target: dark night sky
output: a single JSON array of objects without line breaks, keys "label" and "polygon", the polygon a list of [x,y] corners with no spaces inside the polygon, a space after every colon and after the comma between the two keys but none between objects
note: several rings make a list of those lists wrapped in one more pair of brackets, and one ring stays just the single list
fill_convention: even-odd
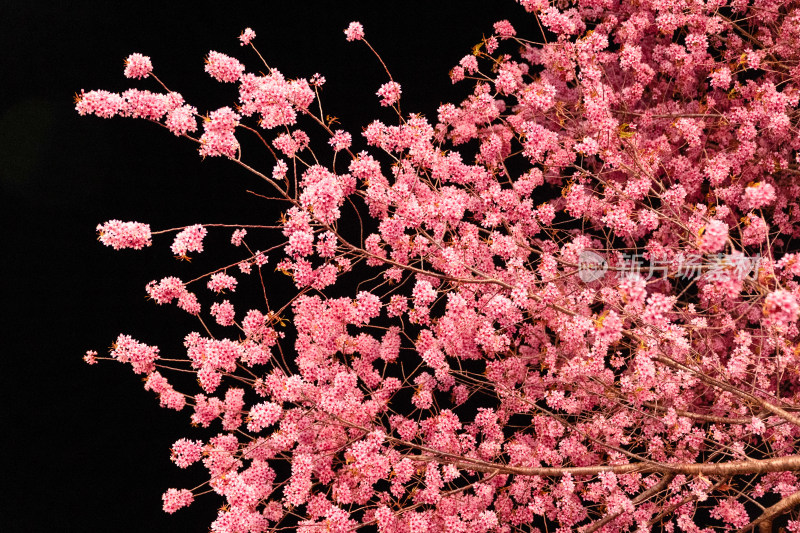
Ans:
[{"label": "dark night sky", "polygon": [[176,439],[191,435],[187,412],[164,411],[129,368],[110,361],[90,368],[80,358],[88,348],[104,351],[122,331],[151,344],[179,343],[191,326],[182,312],[144,301],[144,285],[150,280],[216,266],[208,251],[200,265],[179,264],[170,256],[170,237],[157,238],[153,247],[141,252],[116,252],[97,243],[95,225],[112,218],[150,222],[154,230],[200,223],[275,223],[279,211],[244,192],[260,186],[255,179],[224,160],[201,160],[192,144],[144,121],[80,117],[73,111],[73,94],[83,89],[159,89],[151,80],[128,80],[122,75],[124,57],[135,51],[151,56],[158,76],[202,112],[235,103],[236,87],[219,85],[203,72],[203,58],[210,49],[234,55],[256,70],[258,58],[237,44],[240,31],[249,26],[259,34],[255,42],[267,61],[290,78],[324,73],[323,105],[354,135],[373,118],[391,119],[373,94],[387,78],[363,43],[346,43],[342,31],[352,19],[363,22],[368,37],[403,87],[403,112],[421,112],[433,118],[439,103],[464,97],[468,85],[452,87],[446,73],[499,19],[510,18],[521,34],[534,35],[534,23],[513,0],[495,0],[476,10],[463,1],[347,2],[151,2],[120,3],[79,1],[58,3],[8,2],[0,10],[0,41],[4,50],[0,107],[0,197],[2,201],[4,272],[3,422],[4,476],[3,531],[206,531],[221,500],[212,495],[170,517],[162,512],[160,494],[169,487],[190,487],[202,479],[202,467],[181,471],[169,461],[169,447]]}]

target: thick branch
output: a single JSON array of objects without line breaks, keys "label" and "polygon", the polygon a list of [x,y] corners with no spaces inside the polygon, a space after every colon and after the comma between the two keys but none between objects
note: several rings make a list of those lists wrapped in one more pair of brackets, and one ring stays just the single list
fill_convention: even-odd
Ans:
[{"label": "thick branch", "polygon": [[602,465],[579,467],[523,467],[504,465],[463,457],[456,458],[453,454],[435,455],[411,455],[407,457],[413,461],[428,462],[435,461],[452,464],[460,469],[484,472],[492,472],[499,471],[500,473],[530,476],[554,477],[567,475],[596,475],[602,472],[612,472],[616,474],[623,474],[637,472],[645,474],[653,473],[716,476],[725,477],[744,474],[761,474],[770,472],[793,471],[800,471],[800,455],[796,455],[760,460],[756,459],[715,463],[676,463],[672,464],[656,463],[630,463],[618,465]]},{"label": "thick branch", "polygon": [[772,531],[772,523],[775,518],[784,514],[794,507],[800,504],[800,490],[785,498],[784,498],[774,505],[768,508],[755,520],[746,526],[737,531],[737,533],[744,533],[753,530],[754,526],[759,526],[759,531],[763,533]]},{"label": "thick branch", "polygon": [[[650,488],[638,495],[633,501],[634,504],[638,504],[648,499],[662,491],[667,487],[674,476],[673,474],[665,474],[659,482]],[[611,514],[610,514],[586,527],[586,529],[582,529],[580,533],[592,533],[618,517],[623,513],[623,509],[616,512]]]}]

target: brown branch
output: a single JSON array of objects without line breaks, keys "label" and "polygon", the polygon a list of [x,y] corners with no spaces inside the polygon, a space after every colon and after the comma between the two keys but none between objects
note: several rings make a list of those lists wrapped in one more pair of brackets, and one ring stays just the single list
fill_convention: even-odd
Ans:
[{"label": "brown branch", "polygon": [[[616,474],[623,474],[636,472],[646,474],[653,473],[716,476],[728,477],[734,475],[789,471],[800,471],[800,455],[796,455],[760,460],[754,459],[716,463],[676,463],[672,464],[656,463],[629,463],[617,465],[601,465],[578,467],[519,467],[493,463],[442,452],[434,455],[412,455],[406,456],[413,461],[426,462],[437,461],[452,464],[460,469],[491,473],[497,471],[505,474],[550,477],[570,475],[596,475],[602,472],[612,472]],[[421,447],[408,443],[415,448]]]},{"label": "brown branch", "polygon": [[758,397],[740,390],[732,386],[711,377],[703,373],[664,356],[657,356],[652,359],[661,363],[674,369],[685,371],[694,375],[704,382],[710,385],[726,391],[760,406],[771,413],[780,417],[796,426],[800,426],[800,418],[792,414],[778,406]]},{"label": "brown branch", "polygon": [[737,531],[737,533],[744,533],[748,531],[752,531],[755,526],[759,526],[760,533],[768,533],[772,531],[772,524],[774,519],[779,516],[784,514],[794,507],[800,504],[800,490],[787,497],[784,498],[774,505],[768,508],[755,520]]},{"label": "brown branch", "polygon": [[[679,416],[702,421],[719,424],[725,424],[746,425],[752,423],[752,418],[733,418],[704,414],[692,412],[680,409],[675,409],[675,413]],[[604,387],[609,393],[613,393],[617,398],[622,399],[622,393],[618,390],[611,387],[596,378],[590,378],[595,382]],[[645,407],[661,412],[667,412],[669,408],[652,402],[645,401],[641,404]]]},{"label": "brown branch", "polygon": [[[735,21],[719,13],[715,13],[718,17],[727,22],[737,31],[747,38],[750,42],[762,49],[766,49],[763,43],[756,37],[750,33],[742,27]],[[777,60],[773,54],[769,53],[770,57],[777,62]]]},{"label": "brown branch", "polygon": [[[656,516],[648,521],[648,526],[652,526],[657,523],[661,522],[666,517],[672,515],[675,510],[690,502],[698,499],[698,494],[694,493],[690,493],[680,500],[670,505],[665,509],[664,509]],[[711,487],[708,491],[708,493],[713,493],[718,488],[724,484],[725,480],[720,480]]]},{"label": "brown branch", "polygon": [[[752,418],[733,418],[711,415],[696,413],[679,409],[675,409],[675,413],[679,416],[718,424],[725,424],[746,425],[752,423]],[[669,408],[650,402],[643,402],[642,405],[649,408],[662,412],[666,412]]]},{"label": "brown branch", "polygon": [[[663,476],[659,482],[650,488],[643,492],[633,499],[633,504],[638,504],[648,499],[662,491],[668,486],[674,475],[670,473]],[[593,533],[608,523],[617,518],[625,511],[619,510],[589,525],[584,529],[581,529],[581,533]]]}]

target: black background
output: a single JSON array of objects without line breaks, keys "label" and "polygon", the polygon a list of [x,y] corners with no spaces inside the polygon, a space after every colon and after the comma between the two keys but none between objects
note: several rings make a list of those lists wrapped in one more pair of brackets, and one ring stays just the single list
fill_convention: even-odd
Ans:
[{"label": "black background", "polygon": [[82,89],[124,90],[130,87],[159,91],[153,80],[129,80],[123,77],[123,59],[135,51],[151,56],[157,75],[203,113],[235,102],[236,88],[213,81],[203,70],[203,59],[210,49],[237,56],[252,70],[258,70],[258,58],[236,40],[246,26],[257,31],[255,43],[268,62],[290,78],[322,73],[328,79],[322,95],[325,112],[336,116],[355,137],[374,118],[392,119],[373,94],[388,78],[364,44],[346,42],[342,31],[353,19],[364,23],[367,39],[378,50],[403,89],[403,112],[420,112],[434,119],[439,103],[464,99],[469,85],[451,85],[447,73],[500,19],[510,19],[521,35],[535,36],[535,22],[512,0],[485,2],[441,1],[367,2],[262,2],[5,2],[0,9],[0,66],[0,170],[3,270],[2,395],[3,502],[2,531],[206,531],[221,500],[212,494],[170,517],[161,511],[161,493],[169,487],[190,487],[202,481],[202,466],[182,472],[169,461],[169,446],[177,439],[192,435],[187,412],[164,411],[129,368],[109,361],[90,368],[80,358],[88,348],[103,353],[121,331],[168,351],[179,349],[183,334],[198,327],[180,311],[145,301],[144,285],[150,280],[214,269],[214,240],[193,265],[177,263],[169,252],[170,237],[156,238],[153,247],[140,252],[111,250],[97,243],[95,225],[110,219],[147,221],[157,230],[199,223],[274,224],[279,212],[245,191],[261,184],[226,160],[199,158],[194,145],[144,121],[77,116],[72,96]]}]

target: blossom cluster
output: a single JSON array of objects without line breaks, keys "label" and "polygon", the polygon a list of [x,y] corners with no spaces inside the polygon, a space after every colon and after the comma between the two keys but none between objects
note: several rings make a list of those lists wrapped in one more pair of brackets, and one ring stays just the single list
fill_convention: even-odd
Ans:
[{"label": "blossom cluster", "polygon": [[113,247],[116,250],[127,248],[140,249],[152,245],[152,238],[150,226],[147,224],[135,222],[124,222],[117,220],[111,220],[97,226],[98,238],[104,245]]},{"label": "blossom cluster", "polygon": [[[221,533],[291,527],[305,533],[375,526],[382,532],[451,531],[509,532],[521,527],[574,531],[706,531],[700,517],[722,530],[748,529],[786,513],[796,531],[800,420],[791,406],[800,402],[800,257],[790,246],[800,234],[800,138],[797,134],[800,97],[800,8],[791,3],[674,1],[560,2],[518,0],[549,36],[540,42],[519,38],[512,22],[501,20],[450,72],[454,84],[472,83],[460,102],[441,103],[434,118],[400,112],[401,85],[391,77],[378,88],[379,103],[397,115],[396,123],[374,120],[357,136],[331,127],[332,121],[311,105],[324,78],[288,79],[274,68],[254,75],[237,59],[211,51],[205,70],[220,82],[238,84],[238,101],[208,113],[198,140],[202,156],[226,156],[247,168],[236,134],[254,133],[272,157],[266,172],[254,171],[284,202],[270,238],[238,228],[230,239],[239,258],[189,282],[171,275],[147,284],[146,293],[158,304],[174,303],[199,319],[198,329],[183,336],[184,370],[196,374],[199,390],[182,394],[167,379],[159,349],[122,334],[111,349],[111,358],[131,365],[165,408],[190,411],[189,420],[215,436],[175,441],[170,456],[181,469],[196,464],[208,472],[206,488],[170,490],[162,496],[167,513],[189,505],[199,492],[212,492],[226,500],[210,530]],[[76,106],[78,113],[150,119],[181,135],[193,134],[196,110],[175,93],[159,95],[133,89],[123,93],[83,92]],[[149,246],[150,226],[114,220],[98,227],[101,242],[117,249]],[[180,259],[201,251],[210,227],[197,224],[177,231],[171,250]],[[153,70],[148,58],[134,54],[127,61],[126,76],[145,79]],[[303,122],[323,128],[331,164],[315,149]],[[345,29],[345,40],[368,45],[362,24],[354,22]],[[210,322],[190,287],[208,288]],[[243,298],[250,276],[258,284],[259,308]],[[283,301],[278,288],[286,275],[295,292]],[[254,32],[247,28],[238,39],[253,48]],[[281,254],[272,272],[266,255]]]}]

